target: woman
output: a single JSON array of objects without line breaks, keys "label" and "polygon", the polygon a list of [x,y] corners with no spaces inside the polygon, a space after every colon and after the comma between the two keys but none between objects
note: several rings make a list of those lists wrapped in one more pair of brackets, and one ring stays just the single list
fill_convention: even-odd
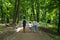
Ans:
[{"label": "woman", "polygon": [[37,26],[37,21],[35,19],[33,22],[34,28],[34,32],[36,32]]},{"label": "woman", "polygon": [[24,15],[23,20],[23,32],[25,32],[26,23],[26,19]]}]

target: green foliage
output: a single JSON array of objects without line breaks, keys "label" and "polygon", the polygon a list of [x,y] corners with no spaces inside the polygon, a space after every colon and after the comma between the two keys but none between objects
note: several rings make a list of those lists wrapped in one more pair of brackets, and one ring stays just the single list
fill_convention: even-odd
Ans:
[{"label": "green foliage", "polygon": [[[32,0],[32,3],[31,0],[20,0],[20,12],[19,16],[20,18],[18,19],[22,20],[24,14],[25,16],[26,14],[26,19],[29,20],[30,20],[31,17],[33,21],[33,15],[30,14],[33,14],[32,9],[31,5],[32,6],[33,4],[34,8],[34,13],[37,14],[36,12],[37,10],[39,14],[39,17],[40,21],[45,19],[45,21],[49,19],[51,19],[51,23],[55,24],[56,23],[57,25],[58,21],[57,23],[58,19],[58,2],[60,1],[56,0]],[[14,6],[15,4],[14,5],[15,1],[16,0],[0,0],[0,8],[1,12],[0,10],[0,15],[2,14],[1,11],[3,11],[3,13],[7,19],[8,16],[9,19],[13,19]],[[39,9],[36,9],[36,8],[38,4],[39,2],[40,7],[39,5]],[[1,5],[3,8],[3,10],[1,10]],[[1,20],[1,16],[0,17]],[[36,5],[36,3],[37,3],[37,4]],[[40,11],[38,11],[38,10],[39,10]]]}]

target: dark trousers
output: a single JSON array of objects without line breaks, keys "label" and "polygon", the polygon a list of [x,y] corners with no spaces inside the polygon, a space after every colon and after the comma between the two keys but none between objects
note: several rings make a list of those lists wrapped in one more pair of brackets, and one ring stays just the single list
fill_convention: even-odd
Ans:
[{"label": "dark trousers", "polygon": [[25,32],[25,26],[27,25],[23,25],[23,32]]}]

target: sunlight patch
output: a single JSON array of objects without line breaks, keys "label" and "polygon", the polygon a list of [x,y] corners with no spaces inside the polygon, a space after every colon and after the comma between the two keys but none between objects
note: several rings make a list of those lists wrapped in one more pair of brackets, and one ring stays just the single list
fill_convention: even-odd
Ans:
[{"label": "sunlight patch", "polygon": [[16,32],[18,32],[24,28],[22,27],[18,27],[16,30],[15,28]]}]

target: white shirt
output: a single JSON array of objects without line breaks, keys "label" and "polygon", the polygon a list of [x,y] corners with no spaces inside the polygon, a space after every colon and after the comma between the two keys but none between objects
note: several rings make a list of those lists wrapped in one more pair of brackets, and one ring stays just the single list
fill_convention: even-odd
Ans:
[{"label": "white shirt", "polygon": [[29,23],[29,27],[32,27],[32,25],[33,24]]},{"label": "white shirt", "polygon": [[37,22],[35,21],[33,21],[33,25],[37,25]]}]

